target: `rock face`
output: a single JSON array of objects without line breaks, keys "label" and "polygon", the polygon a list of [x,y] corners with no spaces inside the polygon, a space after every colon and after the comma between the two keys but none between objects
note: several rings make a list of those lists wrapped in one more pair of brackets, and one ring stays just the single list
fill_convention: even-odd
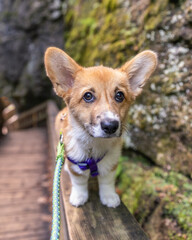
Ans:
[{"label": "rock face", "polygon": [[[66,48],[71,55],[81,64],[85,66],[102,64],[114,67],[119,66],[140,51],[147,49],[151,49],[157,52],[159,57],[159,65],[157,70],[144,90],[142,94],[131,108],[129,114],[129,133],[127,137],[126,146],[133,148],[150,158],[156,163],[166,169],[180,171],[187,175],[191,175],[192,169],[192,109],[192,42],[191,38],[192,30],[191,26],[192,20],[192,4],[191,0],[182,1],[162,0],[144,0],[136,1],[106,0],[101,2],[96,0],[92,2],[86,1],[81,4],[76,3],[76,8],[69,8],[66,17],[67,26],[70,30],[67,35]],[[86,10],[92,7],[91,11]]]},{"label": "rock face", "polygon": [[14,1],[10,0],[2,0],[0,3],[0,16],[1,20],[0,27],[0,95],[12,97],[18,104],[20,108],[27,108],[36,104],[37,102],[42,101],[50,97],[51,91],[50,92],[51,86],[45,75],[43,60],[45,49],[49,46],[55,46],[63,48],[63,21],[61,4],[62,4],[60,0],[53,0],[55,1],[46,0],[42,1],[38,0],[30,0],[26,1],[18,0]]},{"label": "rock face", "polygon": [[[150,158],[159,165],[169,170],[172,169],[183,173],[190,176],[192,171],[192,119],[192,57],[192,43],[190,38],[192,31],[191,27],[192,15],[192,1],[179,1],[176,5],[168,4],[166,10],[162,12],[163,17],[157,27],[147,33],[146,38],[146,42],[159,54],[159,67],[154,76],[146,88],[144,94],[140,97],[135,105],[131,109],[129,113],[130,129],[131,138],[133,146]],[[148,20],[149,24],[152,24],[152,20]],[[144,28],[150,28],[147,24]]]},{"label": "rock face", "polygon": [[4,121],[2,114],[2,112],[4,108],[3,104],[1,100],[1,97],[0,100],[0,137],[2,134],[2,129]]}]

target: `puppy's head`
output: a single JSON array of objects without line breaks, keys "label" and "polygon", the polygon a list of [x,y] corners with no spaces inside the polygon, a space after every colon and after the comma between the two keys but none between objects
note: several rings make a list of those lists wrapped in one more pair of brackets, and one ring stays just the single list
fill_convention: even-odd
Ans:
[{"label": "puppy's head", "polygon": [[125,122],[128,109],[132,101],[140,94],[145,83],[155,69],[157,64],[157,57],[155,53],[151,51],[143,51],[131,60],[127,62],[120,68],[116,69],[100,66],[85,68],[80,66],[64,52],[57,48],[51,47],[47,49],[45,56],[45,64],[47,75],[52,82],[57,95],[63,98],[69,108],[70,112],[79,124],[93,137],[120,137]]}]

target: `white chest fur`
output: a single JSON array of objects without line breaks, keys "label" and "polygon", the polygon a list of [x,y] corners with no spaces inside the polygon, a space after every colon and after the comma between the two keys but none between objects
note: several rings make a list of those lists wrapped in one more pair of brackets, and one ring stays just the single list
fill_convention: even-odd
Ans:
[{"label": "white chest fur", "polygon": [[[69,139],[69,141],[65,143],[68,156],[72,159],[79,162],[84,161],[88,158],[93,157],[91,158],[98,159],[104,156],[104,157],[98,164],[99,175],[104,175],[108,173],[117,163],[121,152],[121,139],[119,138],[95,138],[90,136],[83,127],[80,126],[75,120],[76,119],[72,119],[72,128],[68,131],[67,135],[67,139]],[[72,167],[75,172],[82,174],[88,174],[89,170],[84,172],[78,166],[74,165]]]}]

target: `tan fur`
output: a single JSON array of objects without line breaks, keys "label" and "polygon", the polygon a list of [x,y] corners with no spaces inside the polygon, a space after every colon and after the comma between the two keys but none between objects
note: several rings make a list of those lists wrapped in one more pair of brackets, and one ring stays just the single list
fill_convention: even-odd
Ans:
[{"label": "tan fur", "polygon": [[73,163],[71,162],[66,158],[65,157],[65,161],[68,166],[68,168],[71,173],[72,174],[77,177],[81,176],[82,175],[73,170],[72,165],[73,167]]},{"label": "tan fur", "polygon": [[[126,62],[120,69],[114,69],[107,67],[100,66],[87,68],[83,68],[77,64],[74,60],[61,50],[53,47],[47,50],[45,54],[45,63],[47,74],[51,80],[58,95],[62,97],[68,106],[61,111],[60,111],[56,118],[56,131],[59,137],[59,132],[62,131],[65,137],[65,145],[69,140],[66,133],[70,130],[70,124],[68,118],[68,108],[71,111],[81,124],[86,122],[96,124],[98,121],[100,116],[103,112],[110,111],[120,116],[120,120],[124,125],[126,122],[126,118],[129,106],[137,94],[132,91],[130,85],[129,80],[134,73],[134,69],[131,69],[135,61],[138,57],[138,55],[130,61]],[[62,63],[65,64],[63,71],[63,77],[69,68],[74,79],[73,86],[67,90],[64,86],[62,89],[62,84],[59,79],[61,76],[57,74],[56,70],[63,67]],[[157,60],[156,55],[150,51],[146,51],[138,54],[145,59],[150,58],[153,63],[153,65],[148,72],[144,80],[143,85],[156,68]],[[91,104],[87,103],[82,99],[85,92],[89,92],[93,92],[96,96],[96,101]],[[125,96],[125,100],[121,103],[117,103],[114,99],[114,91],[122,91]],[[53,57],[49,57],[57,54],[57,61],[56,63]],[[53,69],[52,64],[57,64],[57,69]],[[57,53],[60,54],[58,59]],[[63,114],[64,119],[61,119]],[[63,56],[64,60],[61,60]]]},{"label": "tan fur", "polygon": [[117,169],[118,165],[119,164],[115,164],[111,170],[111,171],[115,171]]},{"label": "tan fur", "polygon": [[[90,157],[94,154],[101,157],[101,154],[108,153],[109,149],[118,149],[113,154],[117,154],[117,159],[120,152],[121,142],[120,137],[126,123],[128,110],[135,97],[140,94],[145,83],[155,69],[157,64],[157,57],[155,53],[151,51],[145,51],[139,54],[130,61],[126,62],[120,69],[113,69],[108,67],[100,66],[85,68],[80,66],[70,57],[66,53],[59,49],[52,47],[47,49],[45,56],[45,65],[47,74],[52,82],[57,95],[62,97],[66,104],[66,108],[59,112],[56,118],[55,126],[58,138],[60,130],[64,135],[65,155],[72,154],[77,150],[77,144],[79,144],[78,149],[78,153],[80,157],[84,156],[82,160],[86,157]],[[120,127],[118,135],[111,140],[102,136],[101,122],[107,113],[120,121]],[[103,164],[106,168],[106,172],[100,170],[103,175],[111,173],[117,169],[117,161],[112,161],[108,168]],[[67,160],[68,169],[72,175],[78,178],[81,174],[74,168],[74,164]],[[82,98],[86,92],[92,93],[96,99],[93,102],[89,103]],[[123,92],[125,99],[121,102],[116,101],[115,96],[118,91]],[[79,135],[72,140],[71,132],[76,135],[75,128],[82,133],[82,140]],[[83,204],[85,201],[79,202],[77,197],[75,201],[72,197],[72,204],[77,206]],[[105,203],[105,197],[101,196],[102,201],[107,205],[115,207],[118,201],[111,204]],[[84,145],[89,147],[89,149],[84,149],[82,154],[80,150]],[[103,144],[109,147],[103,148],[104,152],[99,154],[98,151],[102,151]],[[94,136],[94,131],[98,131],[99,135]],[[108,164],[111,159],[106,157]],[[103,194],[105,195],[105,190]]]},{"label": "tan fur", "polygon": [[[62,50],[52,47],[45,52],[45,63],[47,74],[51,80],[58,95],[62,97],[68,106],[59,113],[56,119],[56,131],[58,135],[61,130],[66,137],[65,142],[66,144],[69,140],[66,133],[70,130],[70,126],[68,118],[69,114],[69,109],[77,120],[81,123],[91,123],[96,124],[100,116],[103,112],[110,111],[119,116],[122,124],[125,124],[128,110],[131,103],[139,93],[134,93],[131,89],[129,80],[137,69],[135,71],[134,63],[139,57],[144,60],[150,58],[153,65],[147,73],[143,82],[143,85],[155,69],[157,62],[157,58],[155,54],[150,51],[144,51],[118,69],[114,69],[107,67],[100,66],[96,67],[84,68],[80,66]],[[65,71],[69,71],[69,69],[74,80],[73,84],[69,89],[61,82],[60,78],[65,76]],[[82,99],[85,92],[89,92],[93,92],[96,96],[96,101],[91,104],[87,103]],[[125,100],[121,103],[117,103],[114,99],[114,95],[115,91],[122,91],[125,96]],[[63,76],[59,75],[57,70],[62,68]],[[65,115],[65,119],[61,120],[61,115]],[[51,66],[55,64],[56,69]],[[57,57],[54,59],[54,54]]]},{"label": "tan fur", "polygon": [[55,127],[58,140],[59,138],[60,130],[65,136],[66,134],[68,122],[67,108],[65,108],[59,112],[56,117],[55,122]]},{"label": "tan fur", "polygon": [[[76,78],[76,81],[72,90],[71,91],[70,95],[76,98],[70,98],[69,105],[71,110],[80,122],[90,122],[97,123],[97,116],[99,117],[103,112],[110,111],[120,116],[121,121],[123,122],[127,113],[128,107],[130,104],[133,97],[131,92],[129,92],[129,87],[126,78],[125,74],[121,74],[112,69],[101,67],[90,68],[86,69],[82,69],[78,74]],[[84,93],[90,91],[95,93],[97,100],[92,104],[88,104],[82,100]],[[114,99],[114,93],[116,88],[124,92],[126,99],[122,104],[117,103]],[[80,80],[83,79],[83,81]]]}]

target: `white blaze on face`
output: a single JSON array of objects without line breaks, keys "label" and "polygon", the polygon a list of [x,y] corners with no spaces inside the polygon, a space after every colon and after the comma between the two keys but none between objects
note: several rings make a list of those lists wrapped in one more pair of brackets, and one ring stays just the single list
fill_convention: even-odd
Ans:
[{"label": "white blaze on face", "polygon": [[104,117],[112,120],[116,120],[119,121],[119,116],[118,115],[113,113],[114,112],[108,111],[104,113]]},{"label": "white blaze on face", "polygon": [[[110,111],[108,111],[103,113],[102,113],[98,122],[96,125],[89,126],[89,130],[90,134],[94,137],[119,137],[121,132],[121,124],[119,116]],[[118,122],[118,126],[117,130],[113,133],[111,134],[107,133],[102,129],[101,124],[102,121],[107,121],[111,122],[116,121]]]}]

